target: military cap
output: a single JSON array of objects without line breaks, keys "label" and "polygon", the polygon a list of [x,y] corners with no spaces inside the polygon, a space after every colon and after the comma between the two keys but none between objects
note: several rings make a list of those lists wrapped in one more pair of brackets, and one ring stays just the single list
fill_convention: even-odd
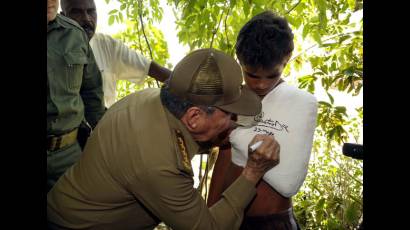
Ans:
[{"label": "military cap", "polygon": [[262,106],[259,97],[252,91],[242,85],[243,79],[242,71],[240,65],[230,56],[220,51],[213,49],[199,49],[189,54],[185,57],[177,64],[172,73],[168,83],[170,92],[181,99],[187,100],[197,105],[214,106],[219,108],[225,111],[241,115],[246,115],[251,116],[259,114]]}]

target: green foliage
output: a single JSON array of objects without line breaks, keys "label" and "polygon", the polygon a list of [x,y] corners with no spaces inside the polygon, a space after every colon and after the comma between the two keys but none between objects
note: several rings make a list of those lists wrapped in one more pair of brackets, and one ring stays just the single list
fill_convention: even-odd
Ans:
[{"label": "green foliage", "polygon": [[[309,172],[305,182],[299,193],[294,198],[296,215],[303,227],[307,229],[352,229],[357,225],[362,212],[362,163],[345,157],[341,153],[341,145],[353,137],[357,142],[362,125],[363,107],[357,108],[354,115],[347,113],[345,105],[337,105],[330,91],[338,91],[357,97],[363,89],[363,22],[361,18],[355,21],[352,20],[355,12],[363,8],[363,0],[200,0],[166,0],[172,6],[176,19],[176,28],[179,42],[189,46],[191,50],[212,47],[222,50],[234,57],[236,37],[241,27],[253,16],[265,10],[272,10],[288,20],[295,35],[295,48],[292,58],[284,71],[284,77],[295,75],[303,69],[303,75],[296,77],[296,83],[300,88],[313,93],[320,88],[326,90],[329,101],[319,101],[317,127]],[[116,36],[132,48],[161,64],[173,68],[167,61],[169,57],[167,44],[160,30],[154,26],[154,22],[161,22],[163,12],[158,0],[117,0],[120,4],[120,8],[110,11],[109,24],[126,23],[128,28]],[[118,81],[118,98],[146,87],[159,87],[150,77],[143,84],[138,85],[125,81]]]},{"label": "green foliage", "polygon": [[[121,3],[119,9],[114,9],[109,12],[109,26],[116,22],[117,23],[124,23],[127,25],[126,29],[113,36],[115,38],[121,40],[132,49],[142,54],[146,57],[158,63],[158,64],[172,68],[172,65],[167,61],[169,57],[167,44],[162,33],[158,28],[154,26],[154,22],[158,22],[162,20],[162,10],[159,6],[159,0],[151,0],[147,1],[143,0],[130,1],[122,0],[117,1]],[[129,94],[147,87],[159,87],[160,83],[151,78],[147,77],[143,84],[138,85],[125,80],[119,80],[117,83],[117,100]],[[126,18],[122,16],[126,14]]]},{"label": "green foliage", "polygon": [[[171,64],[166,62],[169,56],[167,44],[161,31],[153,26],[149,25],[146,32],[147,39],[150,45],[151,51],[149,49],[144,37],[141,31],[138,30],[138,23],[134,22],[128,22],[128,26],[126,30],[119,34],[112,36],[121,40],[131,48],[144,55],[144,56],[156,61],[159,64],[171,68]],[[117,99],[120,99],[128,94],[147,87],[159,87],[159,83],[156,82],[155,79],[147,77],[142,85],[138,85],[125,80],[119,80],[117,83]],[[152,51],[152,59],[149,55]],[[137,34],[140,33],[140,36]]]},{"label": "green foliage", "polygon": [[[303,229],[355,229],[359,223],[362,216],[363,167],[362,162],[357,160],[346,157],[342,154],[340,145],[334,142],[329,142],[328,138],[322,129],[317,129],[313,147],[313,151],[308,173],[300,192],[293,198],[295,213],[299,223]],[[357,119],[350,121],[346,126],[357,139],[358,137],[358,128],[362,126],[362,109],[357,109],[358,115]]]}]

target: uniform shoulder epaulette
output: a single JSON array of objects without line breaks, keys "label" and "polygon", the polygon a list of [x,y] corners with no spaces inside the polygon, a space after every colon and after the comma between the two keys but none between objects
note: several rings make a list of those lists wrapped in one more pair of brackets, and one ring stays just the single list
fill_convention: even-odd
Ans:
[{"label": "uniform shoulder epaulette", "polygon": [[176,140],[179,152],[180,153],[177,153],[178,164],[180,168],[181,169],[186,172],[190,174],[193,176],[192,168],[190,160],[188,154],[186,145],[182,132],[179,130],[175,129],[174,132],[175,132]]}]

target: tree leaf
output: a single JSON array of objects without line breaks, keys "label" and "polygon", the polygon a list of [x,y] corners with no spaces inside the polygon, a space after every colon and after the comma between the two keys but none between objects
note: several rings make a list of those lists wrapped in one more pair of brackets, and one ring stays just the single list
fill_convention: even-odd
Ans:
[{"label": "tree leaf", "polygon": [[339,38],[339,44],[340,44],[344,43],[342,42],[350,38],[352,36],[348,35],[345,35]]},{"label": "tree leaf", "polygon": [[334,102],[334,99],[332,95],[328,92],[326,92],[330,100],[331,104],[335,103]]},{"label": "tree leaf", "polygon": [[325,29],[327,24],[326,9],[326,0],[315,0],[315,3],[317,7],[318,12],[319,12],[318,16],[319,20],[319,25],[321,30],[323,30]]},{"label": "tree leaf", "polygon": [[312,35],[313,39],[319,44],[320,47],[322,45],[322,41],[321,36],[319,32],[319,31],[316,30]]},{"label": "tree leaf", "polygon": [[110,15],[108,22],[108,26],[109,24],[111,26],[114,22],[114,15]]},{"label": "tree leaf", "polygon": [[346,107],[344,106],[337,106],[336,105],[335,110],[337,113],[341,113],[346,116],[347,116],[346,111]]},{"label": "tree leaf", "polygon": [[250,4],[246,4],[244,1],[244,5],[243,8],[245,17],[248,17],[250,12]]},{"label": "tree leaf", "polygon": [[308,92],[309,92],[313,94],[314,94],[315,88],[314,82],[312,83],[310,83],[308,87]]},{"label": "tree leaf", "polygon": [[118,13],[118,14],[120,22],[122,23],[123,21],[123,16],[121,12]]},{"label": "tree leaf", "polygon": [[315,57],[310,57],[309,60],[313,69],[314,68],[317,66],[318,66],[319,61],[319,57],[313,56]]},{"label": "tree leaf", "polygon": [[295,25],[295,23],[296,25],[295,20],[292,16],[286,15],[285,17],[288,22],[292,25],[296,27]]},{"label": "tree leaf", "polygon": [[324,101],[320,101],[318,102],[321,106],[322,105],[326,107],[332,107],[332,105]]},{"label": "tree leaf", "polygon": [[231,9],[235,7],[237,0],[230,0],[230,7]]},{"label": "tree leaf", "polygon": [[119,11],[116,9],[111,10],[108,14],[111,15],[116,13]]},{"label": "tree leaf", "polygon": [[302,34],[302,38],[305,39],[307,35],[308,35],[310,31],[310,27],[309,24],[305,24],[303,28]]},{"label": "tree leaf", "polygon": [[286,15],[285,17],[292,26],[296,29],[298,29],[300,26],[302,22],[301,17],[293,17],[289,15]]},{"label": "tree leaf", "polygon": [[337,69],[336,62],[333,61],[330,68],[330,72],[336,71]]},{"label": "tree leaf", "polygon": [[349,7],[352,11],[354,11],[356,6],[356,0],[347,0]]},{"label": "tree leaf", "polygon": [[325,200],[326,199],[322,198],[318,200],[320,201],[317,202],[317,209],[322,210],[324,206],[325,202]]},{"label": "tree leaf", "polygon": [[335,136],[337,129],[333,128],[334,129],[329,130],[328,135],[329,139],[333,139],[334,135]]}]

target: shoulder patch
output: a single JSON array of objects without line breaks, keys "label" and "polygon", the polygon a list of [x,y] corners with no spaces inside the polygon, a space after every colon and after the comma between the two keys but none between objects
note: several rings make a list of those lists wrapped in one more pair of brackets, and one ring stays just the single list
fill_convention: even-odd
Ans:
[{"label": "shoulder patch", "polygon": [[179,150],[180,158],[182,165],[185,170],[186,171],[191,173],[192,171],[192,169],[190,161],[188,156],[187,149],[183,135],[181,131],[176,129],[175,128],[175,133],[177,141],[177,145]]}]

